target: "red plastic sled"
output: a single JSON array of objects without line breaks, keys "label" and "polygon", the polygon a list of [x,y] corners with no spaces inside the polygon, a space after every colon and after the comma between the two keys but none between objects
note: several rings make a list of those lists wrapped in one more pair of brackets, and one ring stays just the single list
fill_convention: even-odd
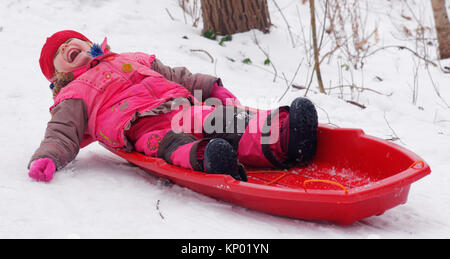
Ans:
[{"label": "red plastic sled", "polygon": [[343,225],[348,225],[356,221],[375,215],[381,215],[387,210],[406,202],[411,184],[431,172],[430,167],[417,155],[393,143],[367,135],[360,129],[350,129],[334,128],[324,125],[319,125],[317,154],[312,164],[306,167],[297,167],[284,171],[255,169],[247,168],[248,182],[238,181],[227,175],[212,175],[185,169],[171,165],[161,159],[145,156],[139,153],[127,153],[123,151],[107,148],[112,152],[147,171],[197,192],[255,210],[282,216],[303,219],[331,221]]}]

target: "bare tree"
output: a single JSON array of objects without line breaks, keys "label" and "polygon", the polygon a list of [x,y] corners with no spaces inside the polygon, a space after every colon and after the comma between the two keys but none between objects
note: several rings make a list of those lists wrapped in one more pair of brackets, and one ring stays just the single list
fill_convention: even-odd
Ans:
[{"label": "bare tree", "polygon": [[445,0],[431,0],[432,8],[433,8],[435,24],[439,45],[440,59],[450,58],[450,23],[448,15],[446,11],[446,5]]},{"label": "bare tree", "polygon": [[269,33],[271,24],[268,8],[267,0],[201,0],[203,23],[204,24],[203,33],[207,31],[213,31],[218,35],[225,35],[248,31],[252,29],[258,29],[265,33]]}]

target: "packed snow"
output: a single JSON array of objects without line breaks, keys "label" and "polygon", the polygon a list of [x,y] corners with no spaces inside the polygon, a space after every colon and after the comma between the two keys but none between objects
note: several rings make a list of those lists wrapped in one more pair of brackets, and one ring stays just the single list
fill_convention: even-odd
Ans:
[{"label": "packed snow", "polygon": [[[421,156],[431,166],[432,174],[412,184],[407,203],[387,211],[382,216],[374,216],[344,227],[330,223],[299,220],[268,215],[205,196],[147,174],[96,144],[83,148],[73,162],[55,174],[53,181],[47,184],[34,181],[27,176],[29,159],[43,138],[52,98],[46,79],[41,73],[38,62],[41,48],[46,38],[58,30],[69,29],[80,31],[99,44],[106,36],[114,52],[140,51],[153,54],[169,66],[185,66],[192,71],[220,76],[223,82],[244,104],[260,108],[274,108],[281,105],[289,105],[294,98],[305,95],[305,90],[293,87],[283,96],[289,81],[298,86],[307,86],[312,71],[309,29],[309,6],[301,1],[277,0],[281,13],[272,0],[268,1],[273,26],[270,35],[255,31],[236,34],[221,47],[217,42],[201,36],[202,23],[193,28],[191,18],[184,15],[176,0],[129,1],[109,0],[90,1],[86,0],[2,0],[0,4],[0,102],[2,127],[0,137],[0,238],[317,238],[450,238],[450,75],[442,71],[450,62],[437,60],[435,40],[428,43],[428,59],[438,66],[433,66],[404,49],[388,48],[378,51],[365,60],[363,69],[355,69],[338,50],[322,63],[322,73],[329,95],[319,94],[315,77],[307,96],[317,105],[321,123],[350,128],[361,128],[368,134],[385,139],[389,139]],[[427,27],[434,28],[430,1],[384,1],[372,1],[361,9],[367,14],[367,35],[376,26],[376,40],[372,36],[373,50],[390,45],[403,45],[415,50],[417,42],[402,39],[404,27],[413,30],[418,19]],[[274,83],[274,67],[265,65],[266,56],[255,43],[255,38],[278,72]],[[322,55],[331,50],[331,41],[325,33]],[[351,84],[368,89],[363,91],[338,86]],[[353,101],[366,107],[362,109],[346,100]],[[252,64],[243,64],[244,58],[251,58]],[[434,29],[427,32],[435,39]],[[418,17],[412,17],[410,7]],[[204,51],[214,57],[214,63]]]}]

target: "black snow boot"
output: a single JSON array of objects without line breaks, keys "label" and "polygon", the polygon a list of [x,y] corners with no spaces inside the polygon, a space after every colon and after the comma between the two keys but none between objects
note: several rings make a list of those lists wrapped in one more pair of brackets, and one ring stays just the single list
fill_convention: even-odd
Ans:
[{"label": "black snow boot", "polygon": [[312,160],[316,152],[317,144],[317,135],[318,119],[317,112],[313,103],[309,100],[305,98],[299,97],[292,102],[289,113],[289,130],[288,153],[288,159],[292,161],[296,161],[297,164],[304,164]]},{"label": "black snow boot", "polygon": [[233,147],[225,139],[215,138],[210,141],[206,146],[204,152],[204,168],[206,173],[213,174],[228,174],[237,180],[243,181],[247,182],[247,177],[244,166],[238,162],[237,154]]}]

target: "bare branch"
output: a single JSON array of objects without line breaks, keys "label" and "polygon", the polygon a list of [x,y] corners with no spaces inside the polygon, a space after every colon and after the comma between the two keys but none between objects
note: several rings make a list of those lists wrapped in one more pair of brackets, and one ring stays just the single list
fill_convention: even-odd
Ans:
[{"label": "bare branch", "polygon": [[362,109],[366,109],[367,107],[364,105],[351,100],[346,100],[347,103],[352,104],[356,106],[357,106]]},{"label": "bare branch", "polygon": [[413,54],[417,57],[421,59],[427,63],[432,65],[437,68],[437,64],[434,62],[426,58],[419,55],[418,53],[411,49],[405,46],[399,45],[389,45],[387,46],[381,47],[373,51],[365,56],[366,58],[382,50],[384,50],[390,48],[397,48],[401,50],[407,50]]},{"label": "bare branch", "polygon": [[322,79],[320,68],[319,57],[319,51],[317,43],[316,23],[315,20],[315,8],[314,1],[316,0],[310,0],[310,5],[311,25],[312,29],[313,45],[314,50],[315,68],[316,73],[320,92],[326,94],[323,84]]},{"label": "bare branch", "polygon": [[[287,93],[290,88],[290,87],[293,83],[293,82],[295,79],[298,73],[298,71],[299,71],[304,59],[302,57],[302,59],[297,67],[297,68],[293,77],[291,80],[291,81],[287,86],[287,88],[283,94],[278,100],[279,103],[284,97]],[[287,82],[286,77],[284,77],[285,81]],[[284,72],[283,75],[284,76]]]},{"label": "bare branch", "polygon": [[380,95],[389,96],[390,96],[394,93],[386,94],[385,94],[375,90],[369,88],[359,87],[355,85],[339,85],[341,86],[337,86],[328,88],[329,90],[341,88],[346,87],[348,87],[352,89],[356,89],[362,91],[360,92],[366,91],[370,91]]},{"label": "bare branch", "polygon": [[316,107],[323,111],[325,114],[327,118],[328,122],[327,124],[332,125],[338,128],[340,128],[339,126],[333,123],[332,124],[328,113],[324,108],[323,108],[316,104],[314,104],[315,106]]},{"label": "bare branch", "polygon": [[165,9],[167,13],[171,19],[172,21],[176,21],[175,20],[167,8],[165,8]]},{"label": "bare branch", "polygon": [[291,27],[283,13],[281,9],[278,5],[276,1],[274,0],[273,1],[273,2],[278,10],[282,16],[282,17],[284,20],[287,26],[288,31],[290,36],[293,48],[297,47],[295,46],[295,42],[290,28]]},{"label": "bare branch", "polygon": [[210,57],[211,61],[211,63],[214,63],[214,59],[212,55],[208,52],[206,50],[200,49],[190,49],[191,52],[202,52],[206,54]]},{"label": "bare branch", "polygon": [[254,38],[254,42],[258,48],[265,56],[270,62],[270,64],[272,67],[274,71],[274,77],[273,82],[276,82],[276,78],[278,77],[278,73],[276,68],[272,61],[271,61],[268,53],[261,47],[254,31],[253,32]]},{"label": "bare branch", "polygon": [[160,216],[163,220],[165,219],[161,212],[159,207],[160,201],[161,200],[157,200],[156,207],[157,210]]},{"label": "bare branch", "polygon": [[389,127],[392,132],[394,136],[393,138],[387,140],[393,140],[391,141],[399,140],[403,145],[407,145],[405,143],[401,141],[401,140],[391,126],[388,121],[386,117],[386,113],[384,111],[383,116],[388,127]]}]

